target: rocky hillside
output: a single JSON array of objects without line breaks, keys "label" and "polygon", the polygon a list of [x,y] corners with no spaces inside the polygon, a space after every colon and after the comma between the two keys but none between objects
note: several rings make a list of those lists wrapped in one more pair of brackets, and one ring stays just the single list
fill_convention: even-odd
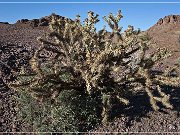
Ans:
[{"label": "rocky hillside", "polygon": [[180,63],[180,15],[170,15],[160,19],[159,20],[154,26],[150,27],[147,31],[148,34],[157,44],[156,48],[157,47],[165,47],[171,51],[172,51],[173,55],[172,57],[168,59],[165,63],[169,65],[175,64],[176,63]]}]

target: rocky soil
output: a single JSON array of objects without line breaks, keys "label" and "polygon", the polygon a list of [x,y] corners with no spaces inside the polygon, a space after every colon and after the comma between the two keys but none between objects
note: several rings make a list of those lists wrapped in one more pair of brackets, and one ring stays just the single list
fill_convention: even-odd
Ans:
[{"label": "rocky soil", "polygon": [[0,132],[9,132],[22,131],[21,125],[16,116],[17,114],[16,110],[16,105],[15,101],[13,97],[16,94],[12,89],[8,88],[8,82],[13,81],[15,75],[19,70],[21,66],[28,66],[28,61],[31,57],[38,42],[36,42],[36,37],[42,35],[43,32],[44,34],[44,30],[37,30],[33,28],[23,25],[19,26],[1,23],[0,26]]},{"label": "rocky soil", "polygon": [[[10,24],[2,22],[0,24],[0,132],[13,132],[28,131],[29,129],[24,128],[24,123],[17,119],[16,104],[15,100],[13,98],[17,93],[8,87],[9,82],[14,80],[14,77],[19,70],[21,66],[27,67],[29,66],[28,61],[32,56],[39,43],[35,40],[38,36],[42,36],[44,32],[48,30],[47,25],[48,27],[50,15],[44,18],[31,20],[23,19],[18,21],[14,24]],[[152,111],[150,107],[148,99],[146,94],[142,93],[130,99],[131,103],[129,106],[116,106],[116,111],[112,112],[112,116],[114,117],[113,121],[106,125],[99,125],[90,131],[93,132],[173,132],[173,134],[180,132],[180,114],[179,116],[180,108],[180,89],[166,88],[166,93],[172,94],[171,101],[174,106],[173,110],[163,108],[161,111],[157,112]],[[180,63],[180,15],[171,15],[159,20],[154,26],[147,30],[147,32],[157,44],[159,48],[160,47],[166,47],[175,54],[166,61],[162,61],[162,65],[161,69],[166,66],[174,64]]]}]

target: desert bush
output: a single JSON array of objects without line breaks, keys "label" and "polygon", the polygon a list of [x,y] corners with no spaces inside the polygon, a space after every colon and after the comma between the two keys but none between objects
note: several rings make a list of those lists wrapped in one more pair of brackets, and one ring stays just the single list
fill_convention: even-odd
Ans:
[{"label": "desert bush", "polygon": [[94,105],[97,105],[96,101],[92,98],[87,96],[82,96],[82,94],[74,90],[64,90],[59,94],[57,98],[57,102],[54,103],[49,99],[43,102],[40,102],[32,97],[30,93],[25,90],[22,89],[22,90],[18,92],[18,97],[16,97],[16,101],[18,101],[18,118],[19,118],[28,125],[29,129],[33,132],[70,132],[87,131],[90,129],[96,124],[100,122],[100,119],[97,113],[98,111],[97,109],[98,107]]},{"label": "desert bush", "polygon": [[[112,30],[111,32],[106,31],[105,27],[97,33],[95,26],[98,21],[98,15],[90,11],[87,18],[82,23],[79,14],[74,21],[67,18],[63,19],[54,14],[51,17],[50,28],[51,32],[46,34],[46,36],[38,38],[41,44],[30,61],[31,67],[34,72],[34,74],[32,78],[28,80],[18,80],[10,86],[16,87],[17,91],[21,87],[25,88],[34,97],[35,97],[42,102],[50,99],[55,102],[59,102],[59,96],[64,90],[69,91],[74,90],[81,93],[82,96],[87,95],[94,98],[99,99],[97,103],[100,108],[102,123],[106,123],[109,119],[113,101],[117,99],[120,103],[129,104],[128,98],[132,93],[136,93],[138,91],[145,91],[149,97],[153,109],[158,111],[159,107],[157,104],[159,102],[167,108],[173,108],[169,101],[170,96],[163,92],[161,88],[162,85],[167,85],[179,87],[180,83],[180,79],[177,77],[172,77],[168,74],[171,70],[167,70],[164,74],[153,74],[151,68],[160,61],[170,55],[167,50],[163,48],[151,53],[147,55],[147,51],[152,43],[145,37],[143,38],[140,30],[134,30],[133,26],[129,25],[127,30],[122,33],[122,27],[119,27],[119,22],[123,17],[120,10],[116,17],[111,13],[106,17],[104,19]],[[51,57],[46,57],[42,54],[46,52],[51,52]],[[157,91],[158,95],[153,94]]]}]

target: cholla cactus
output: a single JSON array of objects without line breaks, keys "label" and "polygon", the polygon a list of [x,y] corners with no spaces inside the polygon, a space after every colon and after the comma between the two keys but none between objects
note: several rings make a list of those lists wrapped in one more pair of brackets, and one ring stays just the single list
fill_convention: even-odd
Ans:
[{"label": "cholla cactus", "polygon": [[[128,99],[124,98],[131,92],[138,90],[146,91],[150,99],[150,103],[155,110],[159,109],[157,102],[161,103],[168,108],[173,108],[169,101],[169,95],[165,94],[161,89],[161,85],[180,86],[180,78],[167,76],[167,73],[159,75],[155,74],[152,74],[151,69],[157,62],[169,56],[169,54],[166,49],[159,49],[148,57],[146,54],[150,42],[145,40],[139,36],[141,32],[139,30],[135,31],[133,26],[128,26],[128,29],[123,33],[121,33],[121,27],[119,27],[119,22],[123,16],[119,10],[117,16],[115,16],[111,13],[109,16],[104,18],[112,30],[112,32],[107,32],[104,28],[98,33],[96,30],[95,25],[98,21],[98,15],[90,11],[87,18],[81,23],[79,14],[74,21],[66,18],[65,19],[59,18],[55,15],[52,15],[52,20],[49,27],[50,27],[51,32],[47,34],[47,38],[38,38],[41,44],[39,48],[35,53],[30,62],[32,68],[36,74],[29,79],[21,80],[11,85],[14,86],[27,86],[27,89],[36,97],[42,100],[49,98],[55,99],[61,91],[65,89],[68,90],[74,89],[75,90],[84,92],[86,94],[93,95],[100,94],[102,98],[102,123],[108,121],[111,108],[111,100],[116,99],[125,104],[129,103]],[[51,57],[41,58],[41,53],[45,51],[53,53]],[[159,93],[159,96],[154,96],[152,92],[156,89]]]}]

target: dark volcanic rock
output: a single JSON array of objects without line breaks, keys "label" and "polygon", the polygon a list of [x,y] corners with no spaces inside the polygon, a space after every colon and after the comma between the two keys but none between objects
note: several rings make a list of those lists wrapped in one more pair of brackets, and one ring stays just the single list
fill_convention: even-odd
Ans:
[{"label": "dark volcanic rock", "polygon": [[19,20],[15,23],[25,23],[29,21],[28,19],[22,19],[20,20]]},{"label": "dark volcanic rock", "polygon": [[7,86],[3,81],[1,77],[0,80],[0,132],[17,132],[21,130],[21,125],[19,120],[18,122],[17,115],[16,106],[16,102],[13,97],[15,94],[15,92],[7,87]]},{"label": "dark volcanic rock", "polygon": [[167,16],[163,17],[165,18],[160,18],[158,22],[157,21],[156,25],[165,25],[169,23],[175,23],[180,22],[180,15],[171,15]]},{"label": "dark volcanic rock", "polygon": [[60,16],[53,13],[54,14],[52,14],[48,16],[43,17],[39,19],[27,20],[29,19],[22,19],[17,21],[16,24],[20,25],[21,24],[27,24],[33,27],[46,26],[48,26],[50,21],[53,15],[54,16],[58,18],[61,18],[63,20],[66,18],[61,16]]},{"label": "dark volcanic rock", "polygon": [[30,25],[33,27],[38,27],[39,23],[39,19],[34,19],[30,21]]},{"label": "dark volcanic rock", "polygon": [[1,78],[5,81],[12,81],[14,78],[14,73],[18,71],[21,66],[28,66],[28,62],[30,58],[31,54],[29,53],[32,51],[25,49],[27,48],[23,48],[23,46],[19,46],[18,44],[11,44],[0,42],[0,58],[1,56],[0,63],[0,72]]}]

